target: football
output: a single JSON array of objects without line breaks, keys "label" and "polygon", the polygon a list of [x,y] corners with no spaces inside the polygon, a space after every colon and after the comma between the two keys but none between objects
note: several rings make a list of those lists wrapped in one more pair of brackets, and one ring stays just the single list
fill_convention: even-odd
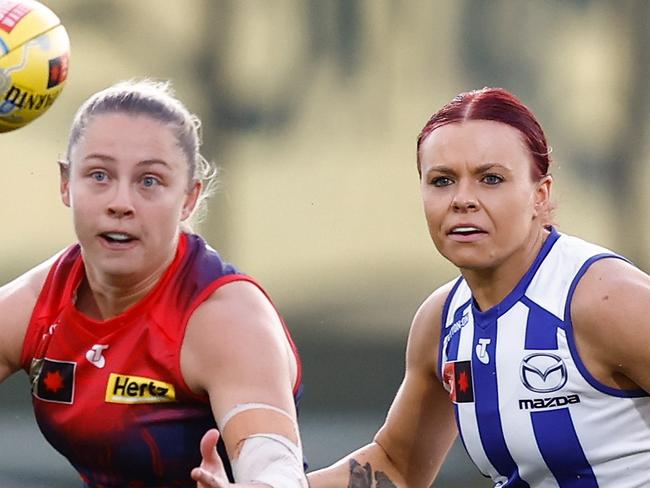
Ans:
[{"label": "football", "polygon": [[34,0],[0,0],[0,132],[8,132],[24,126],[44,113],[55,101],[64,87],[68,72],[70,45],[68,34],[56,14],[44,5]]}]

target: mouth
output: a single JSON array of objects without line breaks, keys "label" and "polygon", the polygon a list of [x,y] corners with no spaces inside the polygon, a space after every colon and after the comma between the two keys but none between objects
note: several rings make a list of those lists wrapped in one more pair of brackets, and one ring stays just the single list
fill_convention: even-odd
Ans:
[{"label": "mouth", "polygon": [[456,226],[451,229],[448,233],[448,235],[469,236],[479,234],[486,234],[487,232],[477,227],[471,226]]},{"label": "mouth", "polygon": [[473,242],[481,239],[488,234],[487,232],[479,227],[467,225],[460,225],[451,228],[447,233],[448,237],[453,240],[459,242]]},{"label": "mouth", "polygon": [[124,232],[111,231],[107,232],[99,233],[99,236],[104,242],[110,246],[121,246],[129,244],[137,240],[137,238],[130,234]]}]

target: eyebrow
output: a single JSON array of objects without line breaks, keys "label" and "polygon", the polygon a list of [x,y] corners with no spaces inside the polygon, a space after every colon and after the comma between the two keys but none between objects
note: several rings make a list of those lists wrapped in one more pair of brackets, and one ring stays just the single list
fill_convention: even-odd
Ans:
[{"label": "eyebrow", "polygon": [[171,166],[166,161],[158,159],[146,159],[148,160],[143,160],[138,162],[135,166],[149,166],[162,165],[167,168],[171,170]]},{"label": "eyebrow", "polygon": [[499,163],[488,163],[477,167],[475,171],[477,173],[481,173],[494,169],[498,169],[503,170],[511,173],[511,169]]},{"label": "eyebrow", "polygon": [[[483,173],[490,170],[497,169],[503,170],[511,173],[511,170],[505,166],[499,163],[486,163],[475,168],[473,173],[478,174]],[[428,169],[426,173],[429,174],[434,172],[444,174],[450,174],[452,175],[457,173],[451,168],[443,164],[435,165]]]},{"label": "eyebrow", "polygon": [[[146,159],[138,162],[135,166],[143,166],[148,167],[158,165],[162,165],[168,168],[172,168],[166,161],[155,158],[152,159]],[[100,153],[92,153],[83,158],[85,160],[94,159],[98,159],[104,162],[110,163],[114,163],[116,161],[113,157]]]},{"label": "eyebrow", "polygon": [[449,174],[453,174],[455,173],[452,169],[447,166],[443,165],[435,165],[426,170],[426,174],[434,173]]}]

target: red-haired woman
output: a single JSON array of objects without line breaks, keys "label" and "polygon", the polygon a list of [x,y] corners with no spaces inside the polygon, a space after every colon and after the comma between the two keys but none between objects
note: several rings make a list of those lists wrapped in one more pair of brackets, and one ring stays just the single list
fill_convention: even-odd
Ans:
[{"label": "red-haired woman", "polygon": [[461,276],[432,293],[416,312],[407,345],[405,377],[385,422],[373,441],[330,467],[310,474],[310,487],[430,487],[458,431],[466,449],[480,471],[500,487],[650,487],[650,327],[650,277],[613,252],[560,232],[550,225],[550,200],[549,149],[542,129],[529,109],[506,90],[489,88],[460,94],[431,117],[418,138],[417,153],[423,203],[430,235],[438,251],[458,268]]}]

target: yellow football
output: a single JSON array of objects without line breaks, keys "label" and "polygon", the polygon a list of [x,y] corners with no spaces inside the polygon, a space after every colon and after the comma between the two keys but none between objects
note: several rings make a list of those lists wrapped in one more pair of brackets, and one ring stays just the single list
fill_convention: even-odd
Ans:
[{"label": "yellow football", "polygon": [[0,132],[7,132],[24,126],[42,114],[52,105],[63,89],[67,77],[70,53],[70,44],[68,34],[56,14],[39,2],[32,0],[0,0]]}]

